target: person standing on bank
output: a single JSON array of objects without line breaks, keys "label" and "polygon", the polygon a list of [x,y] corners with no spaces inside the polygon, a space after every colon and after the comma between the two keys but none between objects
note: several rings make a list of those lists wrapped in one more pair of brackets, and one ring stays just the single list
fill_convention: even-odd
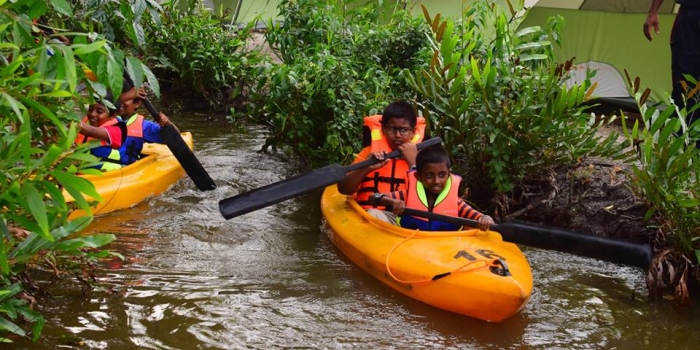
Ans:
[{"label": "person standing on bank", "polygon": [[[691,113],[690,110],[698,103],[699,94],[688,98],[687,102],[683,101],[684,90],[680,82],[686,81],[685,74],[690,74],[695,80],[700,80],[700,0],[676,0],[680,7],[675,19],[671,33],[672,85],[672,97],[676,105],[681,109],[685,107],[689,112],[686,119],[688,125],[700,117],[700,112]],[[659,31],[659,23],[658,12],[664,0],[651,0],[649,11],[643,28],[644,36],[652,42],[652,28],[657,35]],[[693,83],[687,83],[690,89],[694,88]]]}]

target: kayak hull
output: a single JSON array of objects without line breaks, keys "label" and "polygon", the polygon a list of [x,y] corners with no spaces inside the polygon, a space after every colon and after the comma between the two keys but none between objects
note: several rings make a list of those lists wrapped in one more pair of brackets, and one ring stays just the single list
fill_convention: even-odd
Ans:
[{"label": "kayak hull", "polygon": [[333,184],[325,190],[321,202],[323,214],[329,227],[329,235],[334,244],[354,263],[386,285],[414,299],[442,309],[491,322],[500,322],[517,313],[528,303],[532,290],[532,273],[528,262],[518,247],[511,243],[503,242],[499,233],[491,231],[484,232],[474,229],[451,232],[431,232],[408,230],[378,220],[368,214],[352,199],[339,193]]},{"label": "kayak hull", "polygon": [[[151,197],[159,195],[165,192],[180,179],[185,176],[185,172],[175,157],[165,144],[145,143],[142,152],[146,156],[135,162],[119,169],[102,173],[101,175],[84,175],[80,176],[93,183],[102,200],[92,207],[93,215],[101,215],[117,210],[131,207]],[[191,132],[183,132],[182,137],[191,150],[193,145]],[[85,215],[83,210],[75,210],[69,215],[70,219]],[[67,201],[73,200],[69,193],[64,192]],[[92,202],[95,199],[89,198]]]}]

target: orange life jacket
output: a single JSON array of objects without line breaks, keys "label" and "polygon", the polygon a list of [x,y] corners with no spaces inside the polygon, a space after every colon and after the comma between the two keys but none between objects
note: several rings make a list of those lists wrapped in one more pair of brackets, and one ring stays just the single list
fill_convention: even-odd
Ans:
[{"label": "orange life jacket", "polygon": [[144,141],[143,136],[143,128],[144,118],[141,114],[134,113],[130,118],[126,120],[127,134],[126,138],[119,149],[120,155],[120,160],[121,164],[126,165],[130,164],[136,161],[140,158],[140,154],[143,148]]},{"label": "orange life jacket", "polygon": [[[444,215],[458,217],[459,213],[458,203],[459,199],[458,191],[461,177],[452,174],[448,180],[443,190],[436,199],[432,207],[429,206],[428,200],[425,189],[422,183],[415,178],[412,173],[407,176],[406,203],[406,207],[409,208],[432,212]],[[430,220],[426,218],[410,216],[402,216],[399,220],[400,225],[405,228],[414,229],[418,229],[426,231],[453,231],[458,230],[462,227],[456,225],[435,220]]]},{"label": "orange life jacket", "polygon": [[[358,190],[355,195],[358,204],[365,208],[371,208],[372,206],[369,202],[369,198],[374,193],[386,193],[405,189],[406,180],[405,182],[406,174],[409,170],[407,162],[402,158],[393,158],[385,166],[370,173],[363,179]],[[382,115],[372,115],[364,118],[364,126],[369,129],[370,137],[371,135],[370,145],[372,152],[382,151],[391,152],[392,150],[382,131]],[[422,141],[425,131],[425,119],[418,116],[415,134],[410,142],[417,143]]]}]

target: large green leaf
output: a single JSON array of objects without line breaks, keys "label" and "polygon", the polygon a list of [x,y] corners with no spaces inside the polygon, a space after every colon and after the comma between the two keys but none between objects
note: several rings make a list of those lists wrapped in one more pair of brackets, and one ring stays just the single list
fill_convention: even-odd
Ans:
[{"label": "large green leaf", "polygon": [[42,197],[36,189],[33,183],[29,182],[26,182],[22,187],[22,194],[28,205],[28,209],[30,213],[36,221],[41,229],[40,234],[46,236],[49,234],[49,224],[46,212],[46,209],[43,202]]},{"label": "large green leaf", "polygon": [[69,3],[65,0],[49,0],[53,8],[59,13],[66,16],[73,16],[73,12],[72,8]]}]

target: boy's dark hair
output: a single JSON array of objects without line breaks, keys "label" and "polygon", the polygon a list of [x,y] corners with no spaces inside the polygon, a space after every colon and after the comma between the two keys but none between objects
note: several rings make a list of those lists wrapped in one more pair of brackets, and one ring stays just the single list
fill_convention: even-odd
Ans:
[{"label": "boy's dark hair", "polygon": [[417,117],[412,105],[404,100],[399,100],[388,105],[384,110],[382,114],[382,125],[386,125],[389,120],[393,119],[402,118],[407,120],[412,128],[415,128],[417,123]]},{"label": "boy's dark hair", "polygon": [[113,95],[111,91],[107,89],[105,97],[101,96],[96,92],[93,93],[93,97],[95,100],[95,102],[101,104],[106,107],[109,112],[109,116],[116,114],[120,103],[116,103]]},{"label": "boy's dark hair", "polygon": [[424,167],[428,164],[446,164],[448,169],[449,169],[451,165],[449,157],[446,151],[440,144],[432,146],[423,149],[419,151],[416,157],[416,170],[420,173]]}]

